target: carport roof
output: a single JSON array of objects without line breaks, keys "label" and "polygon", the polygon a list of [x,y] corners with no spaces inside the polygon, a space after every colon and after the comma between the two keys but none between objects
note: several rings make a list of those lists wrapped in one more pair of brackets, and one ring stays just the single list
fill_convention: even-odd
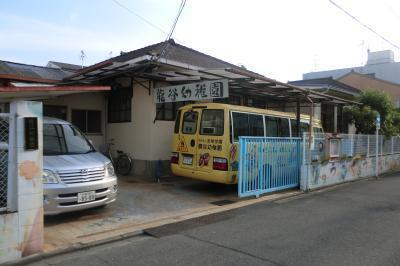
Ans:
[{"label": "carport roof", "polygon": [[160,43],[135,50],[85,68],[67,77],[63,80],[66,84],[71,83],[91,83],[103,79],[121,75],[127,75],[136,78],[141,78],[159,81],[163,81],[173,84],[191,83],[196,81],[222,79],[228,79],[230,91],[250,95],[272,98],[276,100],[287,101],[296,101],[298,100],[320,102],[325,101],[340,104],[358,104],[357,102],[351,101],[312,90],[281,82],[268,78],[260,74],[250,71],[176,43],[172,40]]},{"label": "carport roof", "polygon": [[70,86],[72,85],[64,86],[58,86],[46,84],[36,84],[17,82],[11,82],[11,86],[0,86],[0,102],[9,102],[10,100],[19,99],[30,100],[37,99],[42,99],[65,95],[69,94],[89,92],[109,91],[111,89],[110,86]]}]

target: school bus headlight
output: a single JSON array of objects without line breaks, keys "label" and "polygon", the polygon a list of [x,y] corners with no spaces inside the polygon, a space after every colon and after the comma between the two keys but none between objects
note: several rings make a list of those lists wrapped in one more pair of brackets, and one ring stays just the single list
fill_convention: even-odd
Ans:
[{"label": "school bus headlight", "polygon": [[171,155],[170,163],[171,162],[173,164],[178,164],[179,162],[179,153],[175,152],[174,151]]},{"label": "school bus headlight", "polygon": [[216,170],[220,170],[224,171],[228,170],[228,160],[226,158],[214,157],[213,160],[213,169]]}]

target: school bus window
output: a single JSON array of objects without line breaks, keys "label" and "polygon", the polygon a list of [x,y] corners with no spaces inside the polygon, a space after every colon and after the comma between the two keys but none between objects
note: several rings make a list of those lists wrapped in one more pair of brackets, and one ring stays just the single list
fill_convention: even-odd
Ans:
[{"label": "school bus window", "polygon": [[308,124],[304,122],[300,122],[300,130],[301,136],[302,136],[304,132],[309,132],[309,124]]},{"label": "school bus window", "polygon": [[200,134],[203,135],[207,135],[222,136],[224,132],[224,110],[222,110],[206,109],[202,111],[202,116],[200,128]]},{"label": "school bus window", "polygon": [[265,116],[266,135],[268,137],[278,137],[278,119],[275,117],[273,117]]},{"label": "school bus window", "polygon": [[290,135],[289,120],[286,118],[279,118],[280,132],[280,136],[283,137],[290,137]]},{"label": "school bus window", "polygon": [[264,128],[263,117],[262,115],[258,115],[250,114],[249,117],[249,136],[264,136]]},{"label": "school bus window", "polygon": [[181,114],[181,110],[179,110],[177,114],[176,120],[175,122],[174,133],[179,133],[180,120]]},{"label": "school bus window", "polygon": [[248,114],[242,113],[233,112],[232,114],[233,122],[233,130],[234,140],[235,142],[239,140],[239,136],[249,136],[249,127]]},{"label": "school bus window", "polygon": [[196,132],[197,126],[198,112],[192,111],[188,111],[184,113],[183,118],[182,129],[182,133],[187,134],[195,134]]},{"label": "school bus window", "polygon": [[314,134],[315,133],[323,133],[323,132],[322,128],[317,127],[313,127]]}]

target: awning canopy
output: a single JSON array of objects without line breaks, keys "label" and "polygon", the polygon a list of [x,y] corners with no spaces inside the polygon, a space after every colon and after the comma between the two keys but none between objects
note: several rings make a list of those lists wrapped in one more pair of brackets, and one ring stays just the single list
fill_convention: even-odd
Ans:
[{"label": "awning canopy", "polygon": [[46,84],[20,83],[22,82],[12,82],[9,84],[13,86],[0,86],[0,102],[8,102],[11,100],[21,99],[26,100],[44,99],[49,98],[65,95],[78,93],[91,92],[108,91],[111,89],[110,86],[70,86],[72,85],[64,86],[57,86]]},{"label": "awning canopy", "polygon": [[143,56],[124,62],[116,62],[109,60],[100,63],[83,69],[75,74],[63,80],[64,82],[83,83],[91,83],[103,79],[119,75],[125,75],[133,77],[167,82],[171,84],[177,84],[190,83],[205,80],[228,79],[230,93],[237,93],[261,97],[268,97],[280,101],[292,102],[297,100],[309,102],[329,102],[335,104],[360,104],[354,101],[344,99],[313,90],[305,87],[301,87],[277,81],[245,69],[237,68],[229,68],[207,69],[190,66],[164,59],[152,60],[150,56]]}]

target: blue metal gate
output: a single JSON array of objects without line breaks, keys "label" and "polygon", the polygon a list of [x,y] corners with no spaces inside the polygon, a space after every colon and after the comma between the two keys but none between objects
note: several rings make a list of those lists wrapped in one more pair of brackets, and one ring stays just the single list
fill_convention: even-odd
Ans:
[{"label": "blue metal gate", "polygon": [[260,194],[299,186],[300,176],[300,170],[302,159],[302,155],[302,138],[276,138],[254,137],[239,137],[239,143],[240,149],[239,168],[238,191],[239,197],[254,196],[258,197]]}]

